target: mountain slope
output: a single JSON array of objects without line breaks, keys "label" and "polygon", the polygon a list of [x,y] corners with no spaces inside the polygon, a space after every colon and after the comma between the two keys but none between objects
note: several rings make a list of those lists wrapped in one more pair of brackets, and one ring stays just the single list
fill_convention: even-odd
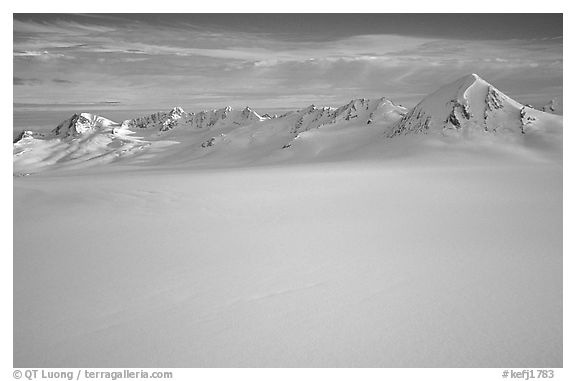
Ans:
[{"label": "mountain slope", "polygon": [[106,131],[110,130],[119,124],[101,116],[88,113],[82,113],[78,114],[75,114],[70,118],[59,124],[52,132],[54,136],[62,138],[73,137],[77,137],[84,134],[96,131]]},{"label": "mountain slope", "polygon": [[[351,156],[380,158],[411,155],[441,146],[462,151],[493,149],[531,156],[530,150],[535,149],[546,156],[562,157],[562,117],[539,111],[515,101],[475,74],[462,77],[430,94],[409,111],[386,98],[370,99],[355,99],[339,107],[317,107],[313,105],[278,116],[261,116],[250,108],[236,109],[228,107],[195,113],[176,107],[168,111],[141,116],[118,123],[103,117],[87,113],[75,114],[48,133],[24,131],[14,139],[14,173],[29,173],[47,169],[81,167],[120,161],[132,165],[187,165],[216,167],[332,159],[341,160]],[[405,135],[414,136],[401,143],[394,138]],[[467,142],[456,147],[454,142]]]},{"label": "mountain slope", "polygon": [[176,107],[168,112],[159,112],[146,116],[139,117],[123,122],[127,127],[137,129],[156,129],[160,132],[165,132],[180,127],[188,127],[194,129],[200,129],[230,125],[234,125],[239,126],[262,121],[266,119],[262,117],[248,107],[240,111],[227,107],[215,110],[203,111],[196,113],[190,113],[185,111],[180,107]]},{"label": "mountain slope", "polygon": [[[402,117],[407,110],[384,97],[376,100],[357,99],[337,108],[311,106],[276,117],[263,117],[248,107],[237,110],[230,107],[193,113],[178,107],[166,112],[159,112],[118,123],[100,116],[86,113],[76,114],[61,123],[48,134],[24,131],[14,140],[14,172],[31,172],[46,168],[92,165],[121,159],[138,154],[140,161],[150,164],[161,163],[184,163],[202,160],[217,165],[229,165],[239,162],[258,162],[272,156],[287,157],[299,155],[304,158],[338,146],[354,147],[367,143]],[[311,146],[290,154],[278,153],[284,149],[291,148],[293,142],[306,140]],[[339,142],[329,137],[343,135],[335,132],[341,129],[350,130],[346,140]],[[325,134],[304,134],[321,128]],[[308,139],[300,139],[305,135]]]},{"label": "mountain slope", "polygon": [[48,168],[57,168],[63,166],[91,166],[110,162],[139,151],[151,144],[130,135],[134,134],[125,126],[100,116],[88,113],[73,114],[74,115],[62,122],[55,128],[47,133],[31,131],[24,131],[14,140],[13,149],[13,169],[16,174],[35,172]]},{"label": "mountain slope", "polygon": [[561,95],[550,100],[547,104],[542,107],[542,111],[543,111],[554,114],[561,115],[563,114],[563,98]]},{"label": "mountain slope", "polygon": [[475,74],[469,74],[443,87],[426,97],[411,110],[389,133],[389,137],[415,133],[440,133],[444,135],[460,135],[464,136],[483,135],[487,133],[524,134],[537,128],[537,119],[544,117],[543,113],[523,105],[512,99]]}]

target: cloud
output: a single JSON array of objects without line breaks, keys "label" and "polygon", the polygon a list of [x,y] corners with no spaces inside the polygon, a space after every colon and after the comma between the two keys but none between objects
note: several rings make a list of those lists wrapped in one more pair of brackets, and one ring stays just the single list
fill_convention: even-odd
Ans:
[{"label": "cloud", "polygon": [[32,60],[46,61],[55,59],[59,59],[63,58],[68,59],[72,59],[73,57],[67,55],[62,53],[58,53],[50,52],[46,50],[41,51],[29,50],[25,50],[23,51],[13,51],[13,55],[15,59]]},{"label": "cloud", "polygon": [[35,57],[50,54],[46,51],[14,51],[13,54],[16,57]]},{"label": "cloud", "polygon": [[13,77],[13,85],[16,86],[21,86],[32,85],[30,86],[38,85],[42,82],[41,80],[34,78],[27,79],[18,77]]},{"label": "cloud", "polygon": [[[102,16],[94,15],[63,19],[56,18],[41,22],[22,19],[14,19],[14,85],[19,87],[14,92],[15,101],[34,103],[58,100],[63,103],[79,99],[85,102],[91,102],[113,93],[125,104],[137,104],[156,109],[159,104],[180,104],[204,107],[228,100],[241,101],[256,107],[281,101],[295,107],[314,99],[316,104],[345,102],[352,97],[372,97],[387,96],[409,105],[445,83],[470,72],[478,73],[512,96],[527,97],[548,97],[561,87],[562,69],[562,38],[499,39],[491,40],[394,35],[390,34],[344,35],[328,39],[315,39],[303,34],[295,34],[287,38],[274,33],[240,31],[212,25],[200,27],[182,22],[171,24],[146,22],[127,19],[120,23],[114,15]],[[33,91],[22,84],[36,84]],[[65,72],[67,79],[58,79]],[[58,86],[73,83],[79,86]],[[36,82],[22,78],[37,78]]]}]

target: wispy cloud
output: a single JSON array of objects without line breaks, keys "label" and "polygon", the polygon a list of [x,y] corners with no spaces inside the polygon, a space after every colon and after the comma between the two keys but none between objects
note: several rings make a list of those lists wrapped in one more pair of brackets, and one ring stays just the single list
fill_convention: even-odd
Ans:
[{"label": "wispy cloud", "polygon": [[38,79],[34,78],[27,78],[13,77],[13,85],[16,86],[35,85],[39,85],[42,81]]},{"label": "wispy cloud", "polygon": [[[55,98],[62,102],[78,101],[93,102],[112,94],[126,105],[158,107],[163,105],[182,104],[191,108],[204,108],[238,101],[255,106],[267,106],[281,101],[284,105],[298,107],[312,100],[316,103],[336,104],[357,96],[387,96],[409,104],[446,82],[469,72],[477,72],[513,96],[522,98],[547,97],[562,90],[562,39],[548,36],[541,38],[491,40],[384,34],[343,35],[338,38],[312,38],[306,34],[291,34],[289,38],[273,31],[232,30],[218,25],[199,26],[181,20],[173,23],[154,23],[137,20],[118,21],[115,15],[91,15],[74,20],[57,18],[47,21],[14,20],[14,85],[36,84],[34,92],[21,85],[14,93],[15,101],[27,103],[53,102]],[[22,78],[36,78],[37,82],[27,82]]]}]

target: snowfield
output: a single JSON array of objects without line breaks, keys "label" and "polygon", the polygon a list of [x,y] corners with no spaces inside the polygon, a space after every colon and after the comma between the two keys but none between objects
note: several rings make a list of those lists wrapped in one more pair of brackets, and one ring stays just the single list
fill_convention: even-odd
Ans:
[{"label": "snowfield", "polygon": [[353,101],[341,108],[309,108],[274,117],[229,108],[193,115],[180,109],[119,123],[88,114],[73,117],[48,136],[30,132],[14,143],[14,367],[455,367],[562,368],[562,117],[523,107],[474,75],[455,81],[408,111],[386,99]]}]

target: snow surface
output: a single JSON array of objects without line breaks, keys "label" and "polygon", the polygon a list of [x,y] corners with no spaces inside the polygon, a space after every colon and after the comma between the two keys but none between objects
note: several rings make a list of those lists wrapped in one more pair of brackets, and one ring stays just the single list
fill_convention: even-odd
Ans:
[{"label": "snow surface", "polygon": [[562,115],[563,113],[563,96],[559,96],[552,99],[545,105],[542,108],[543,111],[548,112],[554,114]]},{"label": "snow surface", "polygon": [[474,75],[459,80],[427,98],[411,112],[386,99],[355,100],[339,108],[310,107],[272,118],[259,116],[251,110],[224,109],[195,114],[178,109],[118,124],[95,116],[62,124],[73,134],[43,136],[31,131],[14,144],[14,367],[475,367],[546,368],[562,366],[562,117],[523,107]]}]

